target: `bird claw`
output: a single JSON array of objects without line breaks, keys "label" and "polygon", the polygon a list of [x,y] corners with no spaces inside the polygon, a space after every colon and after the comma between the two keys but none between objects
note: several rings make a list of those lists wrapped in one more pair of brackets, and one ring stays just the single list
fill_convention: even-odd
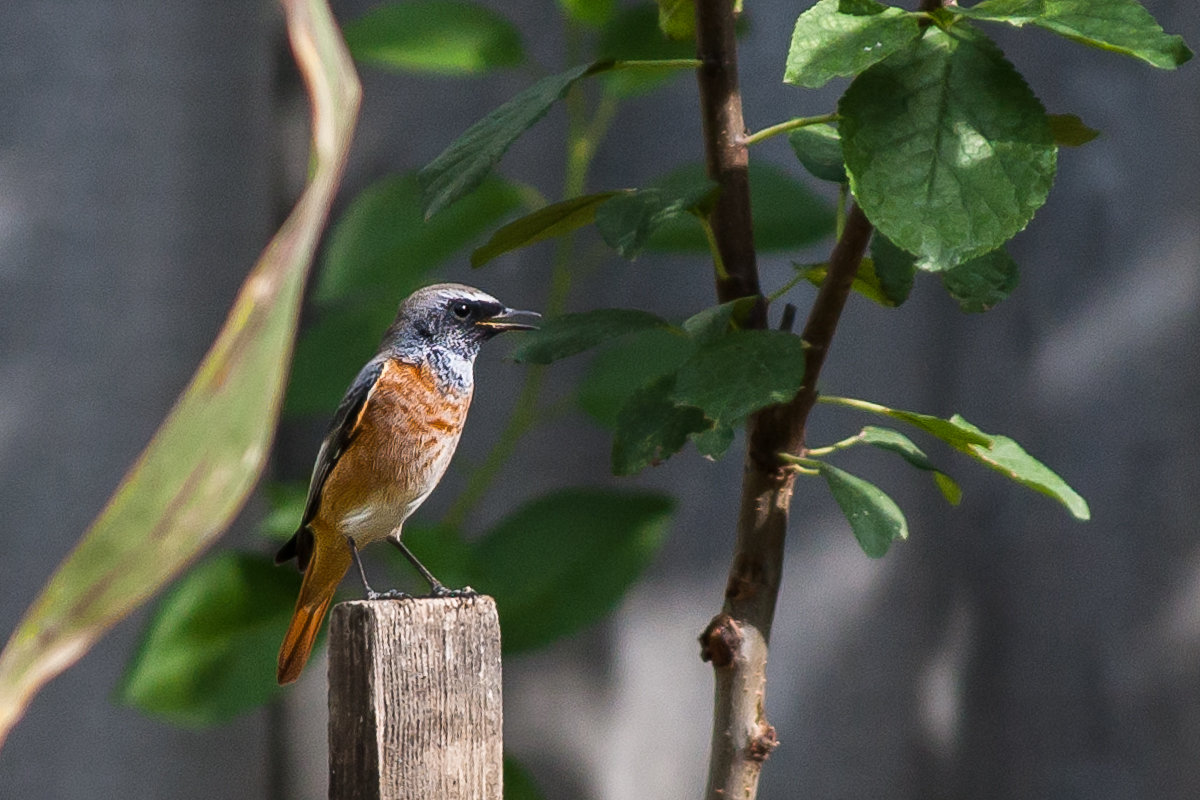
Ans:
[{"label": "bird claw", "polygon": [[469,598],[478,596],[478,592],[468,586],[458,589],[450,589],[443,585],[439,584],[431,588],[430,596],[437,598]]},{"label": "bird claw", "polygon": [[413,596],[397,589],[393,589],[382,592],[377,592],[370,589],[367,593],[367,600],[371,601],[382,600],[398,600],[409,599]]}]

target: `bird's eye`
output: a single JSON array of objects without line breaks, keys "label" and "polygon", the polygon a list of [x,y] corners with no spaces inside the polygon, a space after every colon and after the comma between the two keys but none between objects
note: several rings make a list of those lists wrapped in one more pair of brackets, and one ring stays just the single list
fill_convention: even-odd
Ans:
[{"label": "bird's eye", "polygon": [[469,303],[459,301],[452,304],[451,310],[455,317],[464,320],[468,318],[471,314],[472,309]]}]

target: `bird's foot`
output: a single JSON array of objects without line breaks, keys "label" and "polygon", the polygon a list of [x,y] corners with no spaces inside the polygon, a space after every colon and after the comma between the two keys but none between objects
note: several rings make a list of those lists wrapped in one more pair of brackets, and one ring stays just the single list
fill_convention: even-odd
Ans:
[{"label": "bird's foot", "polygon": [[394,600],[411,599],[412,595],[396,589],[381,592],[377,592],[373,590],[368,590],[366,599],[370,601],[381,600]]},{"label": "bird's foot", "polygon": [[430,596],[436,598],[466,598],[477,597],[478,593],[472,588],[468,586],[458,589],[450,589],[439,583],[431,587]]}]

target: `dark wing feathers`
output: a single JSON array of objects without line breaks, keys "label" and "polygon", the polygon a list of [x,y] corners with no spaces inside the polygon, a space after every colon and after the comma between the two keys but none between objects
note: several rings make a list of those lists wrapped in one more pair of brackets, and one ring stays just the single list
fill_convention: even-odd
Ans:
[{"label": "dark wing feathers", "polygon": [[306,556],[311,554],[311,544],[306,542],[303,534],[312,535],[305,528],[315,516],[319,508],[321,495],[325,482],[340,458],[354,438],[361,418],[361,414],[385,367],[384,359],[375,359],[365,365],[350,386],[339,405],[319,450],[311,479],[304,512],[297,534],[280,549],[276,556],[276,562],[281,563],[295,556],[299,557],[301,569],[305,567]]}]

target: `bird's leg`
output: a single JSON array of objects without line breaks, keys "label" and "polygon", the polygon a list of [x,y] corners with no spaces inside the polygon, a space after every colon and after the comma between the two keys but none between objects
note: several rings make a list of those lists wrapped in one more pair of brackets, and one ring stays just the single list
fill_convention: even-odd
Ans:
[{"label": "bird's leg", "polygon": [[347,537],[348,544],[355,564],[366,593],[366,599],[372,601],[382,599],[403,599],[409,596],[405,593],[395,590],[391,590],[381,593],[373,590],[368,582],[363,565],[360,558],[357,545],[353,538]]},{"label": "bird's leg", "polygon": [[478,594],[470,587],[465,587],[461,589],[450,589],[436,579],[433,575],[415,556],[400,539],[399,533],[395,532],[388,537],[388,541],[394,544],[430,585],[431,590],[430,594],[434,597],[471,597]]}]

